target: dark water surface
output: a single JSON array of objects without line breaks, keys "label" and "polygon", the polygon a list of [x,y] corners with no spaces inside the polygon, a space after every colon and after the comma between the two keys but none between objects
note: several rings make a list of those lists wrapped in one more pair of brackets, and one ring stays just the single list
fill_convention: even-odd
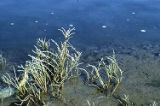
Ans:
[{"label": "dark water surface", "polygon": [[[54,39],[55,41],[59,41],[63,40],[63,35],[57,30],[62,27],[67,29],[74,27],[76,28],[76,33],[71,40],[71,43],[77,48],[83,50],[84,54],[81,60],[85,63],[93,63],[108,53],[112,54],[112,49],[115,49],[118,59],[119,64],[124,71],[124,78],[122,86],[122,93],[129,95],[133,101],[138,101],[139,105],[150,104],[154,100],[160,103],[160,99],[159,98],[160,94],[159,90],[160,72],[159,74],[160,62],[160,0],[0,0],[0,50],[9,63],[10,65],[10,62],[19,64],[24,64],[28,59],[27,55],[30,53],[33,46],[36,42],[37,38],[41,38]],[[84,99],[83,97],[80,99]]]},{"label": "dark water surface", "polygon": [[33,45],[35,41],[38,37],[42,37],[53,38],[59,39],[61,36],[57,29],[63,26],[63,27],[67,28],[73,25],[77,29],[76,34],[73,41],[79,41],[80,44],[87,44],[91,45],[94,44],[98,44],[101,42],[105,42],[105,39],[112,37],[116,39],[125,39],[133,41],[133,40],[137,41],[138,40],[140,41],[145,39],[150,40],[155,40],[155,39],[159,41],[160,37],[159,38],[160,29],[159,31],[160,25],[160,0],[125,0],[121,1],[115,0],[58,0],[13,0],[1,0],[0,3],[0,42],[0,47],[9,46],[22,46]]}]

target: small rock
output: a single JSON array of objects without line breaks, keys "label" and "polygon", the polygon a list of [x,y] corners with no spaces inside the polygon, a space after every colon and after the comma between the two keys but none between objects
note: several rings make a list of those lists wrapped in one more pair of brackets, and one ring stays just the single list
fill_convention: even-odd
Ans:
[{"label": "small rock", "polygon": [[2,98],[6,98],[11,96],[16,92],[14,88],[10,87],[6,87],[6,88],[0,90],[0,100]]}]

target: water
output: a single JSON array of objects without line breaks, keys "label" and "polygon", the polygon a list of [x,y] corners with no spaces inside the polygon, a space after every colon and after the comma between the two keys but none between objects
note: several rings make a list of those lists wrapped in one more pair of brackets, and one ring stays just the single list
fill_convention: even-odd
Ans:
[{"label": "water", "polygon": [[[58,30],[60,27],[69,28],[75,27],[76,29],[75,34],[71,40],[71,43],[79,50],[83,51],[82,61],[87,64],[96,62],[102,57],[107,55],[111,55],[113,48],[115,51],[120,65],[124,71],[124,83],[122,84],[123,92],[130,96],[133,101],[137,101],[139,97],[143,99],[138,103],[147,105],[154,100],[158,102],[160,101],[158,97],[160,94],[158,93],[159,89],[159,85],[155,86],[146,86],[146,83],[149,83],[160,80],[159,77],[160,75],[158,71],[160,62],[159,63],[160,49],[160,5],[160,0],[124,0],[122,1],[114,0],[48,0],[1,0],[0,3],[0,48],[4,56],[7,58],[8,64],[16,65],[23,64],[29,59],[27,55],[32,52],[33,47],[36,43],[37,38],[42,38],[53,39],[57,41],[63,40],[63,36],[61,34]],[[134,94],[131,92],[135,92]]]},{"label": "water", "polygon": [[[157,38],[159,33],[160,22],[159,19],[160,15],[159,10],[159,1],[157,0],[151,1],[147,0],[135,1],[131,1],[127,0],[123,1],[119,1],[113,0],[107,1],[99,0],[101,1],[93,0],[88,0],[84,1],[80,0],[60,1],[55,0],[55,1],[48,0],[46,1],[38,1],[34,0],[34,1],[30,0],[24,1],[3,0],[0,4],[0,11],[1,19],[0,17],[1,27],[1,41],[1,45],[11,43],[18,44],[18,42],[22,42],[20,44],[28,45],[34,42],[36,38],[48,36],[46,37],[50,38],[54,38],[58,32],[57,33],[57,29],[63,26],[67,28],[71,23],[77,29],[77,33],[74,38],[84,42],[84,43],[88,42],[95,41],[95,38],[100,39],[107,39],[108,36],[113,37],[117,36],[123,38],[129,37],[131,39],[135,38],[136,40],[139,39],[150,38],[154,39],[153,36]],[[146,33],[143,33],[139,30],[146,30]],[[22,38],[25,38],[25,42],[23,42]],[[102,28],[105,24],[106,28]],[[14,25],[10,24],[14,23]]]}]

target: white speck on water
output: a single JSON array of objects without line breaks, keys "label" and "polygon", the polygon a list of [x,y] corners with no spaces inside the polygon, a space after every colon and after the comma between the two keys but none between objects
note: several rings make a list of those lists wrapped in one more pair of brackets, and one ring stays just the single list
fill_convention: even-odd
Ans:
[{"label": "white speck on water", "polygon": [[137,13],[133,12],[132,12],[133,15]]},{"label": "white speck on water", "polygon": [[49,13],[52,15],[54,15],[54,12]]},{"label": "white speck on water", "polygon": [[11,26],[15,25],[15,23],[10,23]]},{"label": "white speck on water", "polygon": [[108,27],[106,25],[102,25],[103,30],[104,29]]},{"label": "white speck on water", "polygon": [[73,24],[69,24],[70,27],[73,27]]},{"label": "white speck on water", "polygon": [[145,31],[147,30],[144,29],[140,30],[140,32],[147,32]]},{"label": "white speck on water", "polygon": [[47,26],[48,26],[48,23],[44,24]]},{"label": "white speck on water", "polygon": [[40,21],[36,20],[33,22],[37,23]]}]

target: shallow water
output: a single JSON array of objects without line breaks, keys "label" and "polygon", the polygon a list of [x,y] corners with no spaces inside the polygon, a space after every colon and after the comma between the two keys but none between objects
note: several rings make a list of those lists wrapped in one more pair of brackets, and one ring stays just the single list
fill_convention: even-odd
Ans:
[{"label": "shallow water", "polygon": [[[0,0],[0,50],[4,56],[7,60],[8,66],[15,65],[25,64],[25,61],[29,59],[28,55],[34,47],[36,43],[37,38],[55,39],[53,40],[58,41],[63,40],[63,35],[57,30],[62,27],[67,28],[65,29],[75,27],[76,29],[75,33],[71,39],[71,43],[79,50],[83,52],[82,61],[87,64],[90,63],[94,63],[100,60],[101,57],[112,54],[112,49],[114,49],[117,55],[117,59],[121,67],[124,71],[124,80],[122,84],[122,90],[120,94],[124,93],[130,96],[133,101],[138,102],[139,106],[141,104],[147,105],[153,101],[160,101],[159,97],[160,95],[159,91],[160,89],[158,84],[160,73],[159,75],[160,53],[160,35],[159,37],[160,29],[160,0],[124,0],[122,1],[114,0],[55,0],[13,0]],[[12,69],[7,68],[8,72]]]}]

